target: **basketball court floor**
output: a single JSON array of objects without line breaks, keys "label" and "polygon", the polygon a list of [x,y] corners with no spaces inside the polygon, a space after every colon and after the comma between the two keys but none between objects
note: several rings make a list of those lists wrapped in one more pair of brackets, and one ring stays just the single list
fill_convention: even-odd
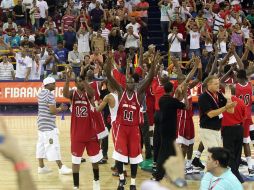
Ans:
[{"label": "basketball court floor", "polygon": [[[57,165],[53,162],[49,162],[45,161],[46,165],[54,171],[48,174],[37,174],[37,170],[38,164],[35,155],[37,136],[36,116],[16,116],[12,115],[10,116],[0,116],[0,119],[6,121],[10,133],[16,137],[20,146],[21,146],[27,162],[30,164],[32,176],[37,185],[40,190],[72,190],[72,175],[65,176],[59,175]],[[63,163],[69,167],[71,167],[70,140],[69,134],[70,126],[70,116],[65,116],[65,120],[61,120],[61,116],[57,116],[57,126],[60,131],[60,136],[59,136],[61,148],[62,159]],[[112,173],[110,169],[114,162],[111,157],[113,148],[112,140],[110,134],[109,153],[109,159],[108,163],[100,166],[100,176],[101,190],[115,190],[118,182],[118,178],[112,176]],[[11,164],[0,155],[0,190],[12,190],[17,189],[16,182],[16,175]],[[93,177],[91,165],[88,161],[81,165],[80,180],[81,185],[80,190],[92,190],[92,177]],[[138,171],[137,186],[139,190],[141,182],[151,178],[151,174],[139,169]],[[196,150],[199,142],[198,129],[198,117],[194,116],[196,132],[196,136],[194,150]],[[199,189],[199,181],[188,181],[188,190],[195,190]],[[248,182],[243,186],[248,190],[254,190],[254,182]],[[128,177],[126,189],[128,189],[128,184],[130,184],[130,177]],[[128,174],[130,174],[129,166],[126,166]],[[205,160],[205,155],[203,155],[202,160]],[[87,158],[86,153],[83,157]],[[164,180],[162,183],[166,183]]]}]

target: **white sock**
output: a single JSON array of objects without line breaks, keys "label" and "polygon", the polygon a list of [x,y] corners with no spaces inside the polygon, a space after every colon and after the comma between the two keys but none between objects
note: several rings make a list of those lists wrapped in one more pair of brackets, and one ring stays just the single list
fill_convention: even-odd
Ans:
[{"label": "white sock", "polygon": [[135,182],[135,178],[131,178],[131,185],[136,185]]},{"label": "white sock", "polygon": [[201,152],[200,151],[196,151],[195,156],[196,158],[200,158],[201,156]]},{"label": "white sock", "polygon": [[249,170],[250,169],[252,169],[252,161],[251,157],[246,157],[247,162]]},{"label": "white sock", "polygon": [[120,174],[120,176],[119,174],[120,180],[124,180],[124,174]]},{"label": "white sock", "polygon": [[126,171],[125,165],[123,163],[123,171]]},{"label": "white sock", "polygon": [[186,163],[186,168],[189,168],[191,166],[192,160],[187,160]]}]

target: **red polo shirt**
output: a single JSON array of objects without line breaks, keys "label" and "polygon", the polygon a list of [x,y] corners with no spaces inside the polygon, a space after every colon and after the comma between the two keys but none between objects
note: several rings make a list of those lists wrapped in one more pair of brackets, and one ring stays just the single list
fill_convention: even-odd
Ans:
[{"label": "red polo shirt", "polygon": [[234,113],[223,112],[222,125],[222,127],[227,126],[231,126],[236,125],[242,123],[243,123],[246,118],[247,108],[243,101],[240,99],[234,96],[232,96],[231,100],[238,103],[234,109]]}]

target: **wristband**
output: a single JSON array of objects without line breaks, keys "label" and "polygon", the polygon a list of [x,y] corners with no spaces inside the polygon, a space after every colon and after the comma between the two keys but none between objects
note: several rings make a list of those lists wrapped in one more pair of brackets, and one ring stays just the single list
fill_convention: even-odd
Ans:
[{"label": "wristband", "polygon": [[17,162],[19,163],[15,163],[14,168],[15,171],[18,172],[22,171],[27,170],[29,169],[29,165],[25,162]]}]

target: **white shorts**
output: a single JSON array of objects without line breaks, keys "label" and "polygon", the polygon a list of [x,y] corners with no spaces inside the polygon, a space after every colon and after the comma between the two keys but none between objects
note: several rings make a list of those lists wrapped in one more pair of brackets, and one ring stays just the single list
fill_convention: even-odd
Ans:
[{"label": "white shorts", "polygon": [[46,131],[44,132],[38,131],[38,139],[36,149],[36,156],[37,160],[39,158],[47,159],[48,161],[52,161],[61,160],[60,147],[58,136],[59,132],[57,128],[51,131]]}]

